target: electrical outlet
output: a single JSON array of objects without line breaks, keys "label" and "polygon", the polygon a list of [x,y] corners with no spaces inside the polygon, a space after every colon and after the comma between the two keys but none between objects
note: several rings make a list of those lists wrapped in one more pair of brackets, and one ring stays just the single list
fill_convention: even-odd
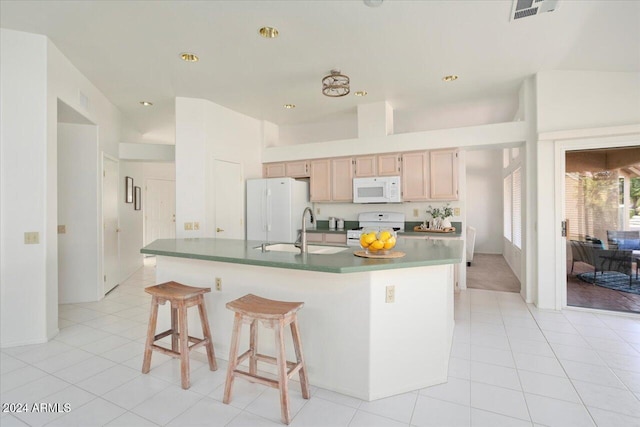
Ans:
[{"label": "electrical outlet", "polygon": [[184,229],[187,230],[192,230],[193,228],[193,223],[191,222],[185,222],[184,225]]},{"label": "electrical outlet", "polygon": [[386,287],[386,293],[385,302],[388,303],[394,303],[395,301],[395,286],[393,285],[389,285],[387,286]]},{"label": "electrical outlet", "polygon": [[38,244],[39,242],[39,232],[25,232],[24,235],[24,244]]},{"label": "electrical outlet", "polygon": [[194,222],[193,225],[193,230],[197,230],[201,229],[199,227],[199,222]]},{"label": "electrical outlet", "polygon": [[66,234],[66,226],[64,225],[58,225],[58,234]]},{"label": "electrical outlet", "polygon": [[460,209],[459,207],[455,207],[454,210],[454,216],[460,216]]},{"label": "electrical outlet", "polygon": [[419,215],[419,210],[417,209],[413,209],[413,215],[414,217],[418,217]]},{"label": "electrical outlet", "polygon": [[320,213],[320,208],[317,208],[316,210],[316,214],[319,215]]},{"label": "electrical outlet", "polygon": [[215,277],[215,285],[216,291],[221,291],[222,289],[222,279],[217,277],[216,279]]}]

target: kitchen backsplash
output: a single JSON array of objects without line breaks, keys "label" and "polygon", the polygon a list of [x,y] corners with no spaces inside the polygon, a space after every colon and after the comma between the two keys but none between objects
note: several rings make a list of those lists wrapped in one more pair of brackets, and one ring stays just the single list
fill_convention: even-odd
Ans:
[{"label": "kitchen backsplash", "polygon": [[[420,202],[384,204],[364,204],[342,203],[313,203],[314,214],[318,220],[327,220],[331,217],[341,218],[347,221],[358,221],[358,213],[375,211],[386,212],[400,212],[405,214],[405,221],[413,221],[420,222],[431,218],[426,212],[429,206],[436,207],[443,207],[448,204],[453,208],[462,208],[462,203],[458,201],[453,202]],[[461,215],[450,218],[455,221],[462,221]],[[414,216],[414,210],[417,210],[418,216]]]}]

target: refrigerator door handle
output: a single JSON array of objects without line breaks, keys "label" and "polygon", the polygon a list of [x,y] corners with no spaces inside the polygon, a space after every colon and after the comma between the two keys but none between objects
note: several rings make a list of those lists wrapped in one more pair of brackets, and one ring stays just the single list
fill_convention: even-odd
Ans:
[{"label": "refrigerator door handle", "polygon": [[270,232],[272,227],[272,199],[271,190],[267,188],[267,192],[266,203],[267,203],[266,210],[267,224],[266,228],[267,232]]},{"label": "refrigerator door handle", "polygon": [[267,207],[266,200],[267,194],[267,190],[265,189],[261,194],[261,208],[260,213],[261,227],[263,231],[267,231],[266,216],[266,211]]}]

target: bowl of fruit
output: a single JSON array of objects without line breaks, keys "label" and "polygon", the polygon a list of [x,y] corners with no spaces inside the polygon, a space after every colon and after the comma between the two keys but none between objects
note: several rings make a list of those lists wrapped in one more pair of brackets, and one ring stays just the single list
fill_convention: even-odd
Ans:
[{"label": "bowl of fruit", "polygon": [[390,253],[392,248],[395,247],[397,238],[395,230],[389,229],[384,229],[380,230],[376,229],[364,229],[360,236],[360,246],[364,249],[367,254],[378,255],[385,255]]}]

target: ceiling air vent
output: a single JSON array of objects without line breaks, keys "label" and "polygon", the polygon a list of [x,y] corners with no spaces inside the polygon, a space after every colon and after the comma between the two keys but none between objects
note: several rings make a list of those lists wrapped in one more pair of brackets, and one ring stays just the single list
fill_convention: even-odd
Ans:
[{"label": "ceiling air vent", "polygon": [[538,15],[544,12],[550,12],[554,10],[558,7],[559,0],[514,0],[511,15],[511,21],[532,16]]}]

